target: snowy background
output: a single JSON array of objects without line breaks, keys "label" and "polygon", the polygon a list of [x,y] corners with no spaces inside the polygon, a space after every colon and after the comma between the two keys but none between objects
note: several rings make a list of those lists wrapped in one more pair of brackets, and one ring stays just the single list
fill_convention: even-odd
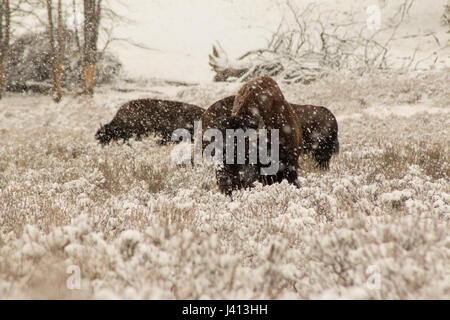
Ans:
[{"label": "snowy background", "polygon": [[[136,76],[181,80],[191,82],[207,82],[212,80],[214,74],[206,62],[212,46],[218,40],[231,57],[237,57],[250,50],[263,48],[282,19],[292,20],[292,15],[286,5],[286,0],[248,0],[218,0],[214,1],[202,0],[183,1],[175,0],[132,0],[133,5],[118,6],[117,10],[135,22],[117,29],[117,36],[126,37],[155,49],[155,52],[130,48],[117,43],[113,49],[119,56],[130,74]],[[440,0],[429,2],[423,0],[415,2],[411,9],[411,14],[402,26],[399,34],[403,36],[435,32],[440,41],[440,47],[431,36],[396,41],[394,52],[399,56],[410,56],[416,47],[420,47],[422,57],[437,51],[443,62],[438,65],[450,67],[448,41],[449,35],[441,25],[439,18],[446,0]],[[352,0],[320,1],[290,1],[299,11],[309,3],[318,3],[323,10],[331,12],[330,17],[342,22],[346,17],[342,12],[353,13],[356,20],[364,22],[367,17],[366,7],[376,4],[380,6],[382,27],[389,23],[387,18],[392,16],[401,1]]]}]

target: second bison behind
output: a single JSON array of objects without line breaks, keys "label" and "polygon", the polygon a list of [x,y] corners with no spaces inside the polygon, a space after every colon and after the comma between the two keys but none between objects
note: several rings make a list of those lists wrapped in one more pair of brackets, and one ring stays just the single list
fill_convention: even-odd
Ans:
[{"label": "second bison behind", "polygon": [[101,127],[96,133],[95,137],[102,145],[107,144],[112,140],[118,140],[122,139],[125,141],[135,135],[138,140],[143,136],[153,133],[161,136],[161,144],[165,144],[170,141],[173,131],[180,128],[187,129],[193,136],[194,126],[194,121],[198,121],[202,118],[204,110],[197,106],[180,102],[174,101],[154,99],[139,99],[132,100],[122,105],[109,123]]}]

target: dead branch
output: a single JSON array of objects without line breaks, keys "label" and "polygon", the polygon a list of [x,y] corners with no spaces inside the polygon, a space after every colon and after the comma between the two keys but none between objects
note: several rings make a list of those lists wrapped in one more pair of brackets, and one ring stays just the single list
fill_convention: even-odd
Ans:
[{"label": "dead branch", "polygon": [[[370,33],[365,22],[361,21],[356,21],[350,16],[350,20],[343,23],[333,22],[325,14],[331,16],[336,13],[320,9],[317,5],[312,4],[308,5],[302,10],[297,10],[289,0],[286,3],[293,22],[290,25],[284,16],[268,41],[266,47],[247,51],[233,61],[219,43],[213,46],[213,50],[209,57],[209,64],[216,74],[215,81],[226,81],[230,78],[243,81],[262,74],[273,75],[286,82],[310,82],[335,71],[348,71],[358,74],[380,70],[389,70],[393,68],[390,55],[391,46],[394,40],[401,38],[397,36],[399,28],[405,20],[415,0],[404,0],[390,19],[393,23],[389,26]],[[413,54],[408,62],[402,66],[408,68],[414,65],[417,54]],[[434,36],[430,33],[422,35],[409,35],[412,36]],[[439,40],[435,39],[439,45]]]}]

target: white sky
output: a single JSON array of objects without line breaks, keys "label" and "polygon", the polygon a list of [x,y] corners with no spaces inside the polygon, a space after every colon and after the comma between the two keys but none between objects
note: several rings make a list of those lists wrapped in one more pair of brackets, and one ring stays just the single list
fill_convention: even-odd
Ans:
[{"label": "white sky", "polygon": [[[134,23],[117,30],[119,36],[127,37],[158,50],[154,51],[148,51],[130,48],[126,45],[114,45],[113,50],[117,52],[131,74],[138,75],[177,79],[183,79],[187,81],[210,81],[213,75],[208,64],[208,56],[215,41],[219,41],[231,56],[239,55],[250,48],[262,46],[266,43],[266,39],[272,26],[277,25],[281,16],[276,1],[266,0],[240,0],[241,5],[237,5],[235,0],[132,0],[127,10],[121,9],[125,14],[133,19]],[[263,17],[258,17],[261,12],[267,12]],[[257,10],[253,9],[257,5]]]}]

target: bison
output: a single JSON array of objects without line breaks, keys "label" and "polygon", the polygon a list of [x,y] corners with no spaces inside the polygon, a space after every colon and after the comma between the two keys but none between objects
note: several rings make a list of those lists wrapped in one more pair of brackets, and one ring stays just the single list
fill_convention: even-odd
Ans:
[{"label": "bison", "polygon": [[206,109],[203,115],[202,121],[202,125],[206,128],[211,127],[210,123],[219,118],[230,117],[231,115],[235,97],[234,95],[227,97],[222,99],[216,102]]},{"label": "bison", "polygon": [[126,141],[134,135],[139,141],[143,135],[147,136],[150,132],[161,136],[160,144],[165,144],[171,140],[172,132],[176,129],[187,129],[193,137],[194,125],[194,121],[198,121],[202,119],[204,110],[197,106],[180,102],[155,99],[136,99],[128,102],[122,105],[117,112],[112,121],[105,125],[101,126],[94,137],[103,145],[107,144],[112,140],[121,140]]},{"label": "bison", "polygon": [[[225,163],[216,173],[221,191],[228,194],[234,189],[248,185],[257,179],[265,184],[271,184],[275,182],[280,182],[286,178],[288,182],[298,186],[297,176],[298,160],[302,147],[301,129],[296,116],[291,106],[285,99],[276,82],[271,77],[263,76],[252,80],[244,84],[238,92],[234,100],[231,117],[224,117],[217,119],[219,129],[223,132],[227,129],[235,129],[240,128],[245,130],[249,128],[266,129],[270,130],[277,129],[279,136],[278,171],[269,175],[261,175],[259,169],[264,166],[258,160],[256,164],[257,174],[255,174],[255,165],[247,162],[243,165]],[[206,127],[211,127],[217,123],[213,122]]]},{"label": "bison", "polygon": [[[223,126],[227,123],[226,121],[222,122],[216,120],[227,117],[231,117],[232,108],[235,99],[234,95],[222,99],[216,102],[209,107],[205,110],[202,119],[202,123],[203,133],[210,128],[215,128],[221,131],[225,134],[226,127]],[[204,150],[207,145],[207,141],[202,141],[202,150]]]},{"label": "bison", "polygon": [[322,106],[306,105],[301,105],[291,104],[298,118],[301,119],[302,124],[303,142],[303,151],[306,153],[311,153],[318,166],[323,169],[329,169],[329,162],[332,155],[339,152],[338,129],[337,121],[333,113],[328,109]]},{"label": "bison", "polygon": [[[306,105],[301,105],[290,103],[302,127],[303,147],[303,153],[311,153],[318,166],[323,169],[328,169],[330,159],[332,155],[339,152],[338,129],[336,118],[330,110],[322,106]],[[235,96],[230,96],[216,102],[207,109],[203,116],[203,124],[204,128],[209,128],[214,120],[223,117],[230,117],[232,112]]]},{"label": "bison", "polygon": [[[216,177],[219,190],[223,193],[231,196],[232,191],[238,189],[251,187],[254,181],[259,179],[259,170],[260,168],[257,163],[251,165],[249,162],[248,152],[244,154],[245,160],[242,164],[238,163],[237,159],[239,151],[237,147],[237,142],[233,137],[233,145],[230,150],[224,147],[223,154],[223,164],[220,164],[216,170]],[[245,131],[252,129],[256,130],[258,127],[246,120],[232,117],[221,117],[208,122],[208,128],[213,128],[220,131],[224,139],[227,139],[228,132],[227,129],[232,129],[234,130],[241,129]],[[233,153],[233,164],[226,164],[225,161],[226,155],[229,150]],[[245,141],[245,150],[249,150],[249,140],[248,137]]]}]

